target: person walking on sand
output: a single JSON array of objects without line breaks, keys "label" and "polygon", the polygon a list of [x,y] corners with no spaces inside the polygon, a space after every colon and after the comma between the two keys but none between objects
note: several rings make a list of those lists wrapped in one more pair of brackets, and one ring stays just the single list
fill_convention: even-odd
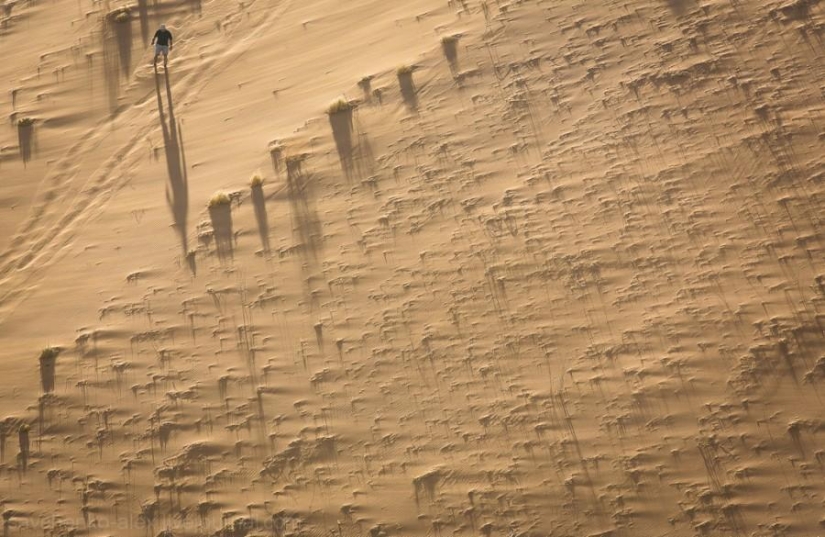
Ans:
[{"label": "person walking on sand", "polygon": [[171,32],[166,28],[165,24],[161,24],[155,34],[152,40],[152,45],[154,45],[154,55],[153,66],[156,67],[158,56],[162,54],[163,56],[164,69],[167,65],[168,54],[172,47],[173,43],[173,37]]}]

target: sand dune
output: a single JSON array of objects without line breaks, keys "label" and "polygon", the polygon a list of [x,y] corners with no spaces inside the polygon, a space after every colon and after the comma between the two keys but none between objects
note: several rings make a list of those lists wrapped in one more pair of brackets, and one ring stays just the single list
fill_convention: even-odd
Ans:
[{"label": "sand dune", "polygon": [[[0,384],[0,483],[5,535],[427,536],[466,535],[694,535],[811,536],[823,532],[822,383],[825,379],[825,270],[823,266],[823,7],[817,2],[642,1],[635,3],[532,0],[378,2],[373,0],[4,1],[0,12],[6,129],[0,129],[0,326],[5,381]],[[149,39],[161,21],[177,36],[169,67],[152,70]]]}]

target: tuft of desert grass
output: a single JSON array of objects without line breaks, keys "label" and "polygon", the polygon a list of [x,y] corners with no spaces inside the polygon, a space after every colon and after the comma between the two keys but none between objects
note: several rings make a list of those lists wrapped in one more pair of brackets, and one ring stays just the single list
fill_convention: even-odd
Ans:
[{"label": "tuft of desert grass", "polygon": [[27,117],[23,117],[25,118],[20,118],[17,123],[18,127],[24,128],[29,127],[30,127],[34,124],[35,120],[33,118]]},{"label": "tuft of desert grass", "polygon": [[362,88],[366,88],[370,87],[372,79],[375,77],[371,76],[363,76],[358,82],[358,86]]},{"label": "tuft of desert grass", "polygon": [[290,155],[286,157],[285,162],[288,166],[291,165],[299,165],[303,163],[307,158],[307,154],[304,153],[300,154]]},{"label": "tuft of desert grass", "polygon": [[332,115],[344,112],[350,112],[354,108],[351,103],[343,99],[339,99],[330,105],[327,109],[327,114]]},{"label": "tuft of desert grass", "polygon": [[264,181],[261,175],[257,173],[253,174],[250,180],[250,186],[253,188],[260,188],[263,184]]},{"label": "tuft of desert grass", "polygon": [[58,355],[60,351],[58,348],[51,347],[47,347],[41,351],[40,360],[50,360],[55,359]]},{"label": "tuft of desert grass", "polygon": [[285,160],[287,175],[290,180],[293,180],[301,175],[303,162],[307,159],[308,155],[305,152],[300,154],[288,155]]},{"label": "tuft of desert grass", "polygon": [[402,65],[397,68],[396,73],[399,76],[408,75],[412,74],[413,70],[414,70],[413,66],[407,65]]},{"label": "tuft of desert grass", "polygon": [[112,20],[117,23],[121,24],[129,22],[131,20],[129,8],[124,8],[114,11],[112,14]]},{"label": "tuft of desert grass", "polygon": [[231,204],[231,199],[227,194],[223,192],[219,192],[212,196],[213,197],[209,200],[208,207],[211,208],[216,208],[227,205]]}]

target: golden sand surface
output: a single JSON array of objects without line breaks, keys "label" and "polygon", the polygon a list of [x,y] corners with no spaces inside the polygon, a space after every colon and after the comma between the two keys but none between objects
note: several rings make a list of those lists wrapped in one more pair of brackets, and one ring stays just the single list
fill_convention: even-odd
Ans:
[{"label": "golden sand surface", "polygon": [[[825,81],[825,5],[815,0],[749,2],[740,0],[407,0],[0,0],[0,107],[6,118],[0,137],[0,495],[5,537],[445,537],[716,536],[813,537],[825,533],[825,416],[820,388],[825,380]],[[176,36],[168,65],[152,66],[151,36],[163,22]]]}]

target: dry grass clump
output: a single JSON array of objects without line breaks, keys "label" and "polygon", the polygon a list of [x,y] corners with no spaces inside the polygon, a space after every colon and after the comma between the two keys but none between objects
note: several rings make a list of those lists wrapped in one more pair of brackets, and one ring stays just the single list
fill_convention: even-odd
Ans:
[{"label": "dry grass clump", "polygon": [[357,83],[358,87],[363,91],[364,101],[369,102],[371,98],[372,88],[372,84],[373,76],[364,76]]},{"label": "dry grass clump", "polygon": [[253,188],[260,188],[263,184],[264,181],[261,175],[257,173],[253,174],[250,180],[250,186]]},{"label": "dry grass clump", "polygon": [[327,114],[330,115],[338,114],[339,113],[350,112],[354,107],[351,103],[343,99],[340,99],[330,105],[327,109]]},{"label": "dry grass clump", "polygon": [[35,121],[33,118],[28,117],[24,117],[24,118],[19,119],[17,123],[18,127],[24,128],[33,126],[33,125]]},{"label": "dry grass clump", "polygon": [[279,157],[283,155],[285,147],[280,141],[274,141],[269,144],[269,148],[270,154],[274,154],[279,156]]},{"label": "dry grass clump", "polygon": [[288,155],[285,160],[287,175],[290,180],[294,180],[302,175],[302,167],[308,156],[309,155],[305,153]]},{"label": "dry grass clump", "polygon": [[303,163],[306,159],[306,154],[298,154],[296,155],[290,155],[286,157],[285,161],[287,165],[299,165]]},{"label": "dry grass clump", "polygon": [[212,196],[213,197],[209,200],[208,207],[211,209],[231,204],[231,199],[227,194],[223,192],[219,192]]},{"label": "dry grass clump", "polygon": [[114,22],[121,24],[127,23],[131,20],[129,8],[123,8],[112,12],[110,16]]},{"label": "dry grass clump", "polygon": [[40,360],[46,361],[47,360],[52,360],[58,356],[60,349],[53,347],[47,347],[41,351]]},{"label": "dry grass clump", "polygon": [[414,67],[409,65],[403,65],[398,67],[396,72],[398,76],[411,75],[414,69]]}]

